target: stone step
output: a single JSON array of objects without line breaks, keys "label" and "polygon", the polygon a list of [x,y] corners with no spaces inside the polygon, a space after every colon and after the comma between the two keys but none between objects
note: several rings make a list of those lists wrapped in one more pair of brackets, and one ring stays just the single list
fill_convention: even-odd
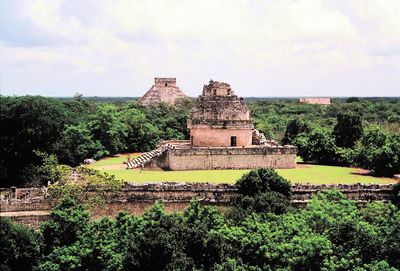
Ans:
[{"label": "stone step", "polygon": [[159,156],[169,148],[169,146],[163,146],[154,150],[147,152],[136,158],[127,163],[127,169],[135,168],[145,164],[152,160],[155,156]]}]

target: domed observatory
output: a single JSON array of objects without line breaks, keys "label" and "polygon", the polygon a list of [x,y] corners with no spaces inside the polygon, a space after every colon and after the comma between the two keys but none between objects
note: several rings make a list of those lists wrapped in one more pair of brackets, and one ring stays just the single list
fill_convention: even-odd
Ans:
[{"label": "domed observatory", "polygon": [[191,110],[191,115],[188,121],[188,127],[190,130],[190,141],[192,146],[197,147],[239,147],[252,145],[252,135],[254,127],[250,118],[250,112],[242,98],[237,97],[229,84],[210,80],[209,85],[204,85],[202,94],[198,98],[195,107]]},{"label": "domed observatory", "polygon": [[250,112],[243,100],[237,97],[229,84],[211,80],[208,84],[203,86],[202,94],[198,97],[187,124],[190,131],[190,140],[171,140],[160,142],[157,149],[144,154],[127,163],[127,168],[135,168],[139,166],[158,168],[166,170],[195,170],[228,169],[275,168],[296,168],[297,147],[293,146],[280,146],[274,141],[265,139],[264,135],[257,130],[251,122]]}]

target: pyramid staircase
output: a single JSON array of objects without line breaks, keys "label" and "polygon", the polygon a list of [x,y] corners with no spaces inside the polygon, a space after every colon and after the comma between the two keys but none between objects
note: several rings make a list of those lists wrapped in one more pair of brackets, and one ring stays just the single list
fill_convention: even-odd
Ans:
[{"label": "pyramid staircase", "polygon": [[152,159],[161,155],[167,150],[171,147],[170,146],[169,144],[158,147],[157,149],[144,153],[138,157],[137,157],[126,163],[127,167],[126,169],[132,169],[144,166],[152,160]]}]

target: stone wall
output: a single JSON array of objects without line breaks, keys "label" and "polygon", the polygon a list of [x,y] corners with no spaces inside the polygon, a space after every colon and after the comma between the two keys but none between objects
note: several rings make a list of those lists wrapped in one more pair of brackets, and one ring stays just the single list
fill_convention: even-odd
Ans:
[{"label": "stone wall", "polygon": [[331,104],[331,100],[330,98],[322,97],[313,97],[309,98],[300,98],[299,101],[301,103],[314,104],[329,105]]},{"label": "stone wall", "polygon": [[[235,197],[237,189],[234,184],[194,183],[161,182],[161,183],[140,184],[132,183],[126,184],[121,193],[117,196],[110,197],[109,204],[148,203],[152,204],[157,200],[161,200],[166,203],[187,203],[194,199],[197,199],[206,204],[230,204]],[[319,191],[323,191],[331,189],[337,189],[344,193],[350,199],[358,201],[383,200],[389,200],[393,189],[393,184],[381,185],[376,184],[328,185],[298,184],[292,185],[293,200],[297,202],[308,202],[312,196]],[[38,197],[13,197],[14,193],[11,189],[3,191],[0,199],[1,213],[8,212],[22,212],[40,210],[49,210],[52,208],[51,201],[45,193]],[[42,189],[34,188],[28,188],[30,190],[42,191]],[[17,190],[25,191],[26,188],[21,188]]]},{"label": "stone wall", "polygon": [[228,147],[217,148],[217,147],[212,148],[206,147],[180,148],[168,149],[167,156],[159,159],[159,167],[172,170],[196,170],[219,169],[242,169],[265,168],[296,168],[295,158],[296,159],[297,148],[292,146],[280,146],[275,148],[260,146],[251,146],[253,147],[234,148]]},{"label": "stone wall", "polygon": [[42,213],[44,212],[38,213],[32,213],[19,215],[9,216],[12,220],[19,224],[25,225],[35,229],[39,229],[42,222],[47,222],[50,218],[50,211],[44,214]]},{"label": "stone wall", "polygon": [[252,129],[232,129],[234,128],[226,129],[221,129],[199,128],[194,128],[190,130],[191,141],[193,146],[207,146],[211,147],[216,146],[222,146],[227,147],[231,146],[231,137],[234,136],[236,137],[236,146],[250,146],[252,143]]},{"label": "stone wall", "polygon": [[[119,211],[124,210],[134,214],[141,214],[153,205],[156,200],[162,200],[167,211],[181,211],[186,208],[191,200],[195,199],[199,200],[202,204],[217,206],[219,208],[229,208],[236,196],[236,186],[229,184],[193,183],[177,183],[165,182],[167,183],[145,184],[127,184],[124,188],[122,193],[118,197],[114,197],[104,206],[99,206],[91,210],[92,219],[98,218],[102,216],[115,216]],[[348,198],[359,202],[376,201],[388,201],[392,196],[393,185],[368,185],[364,184],[344,185],[324,185],[296,184],[292,186],[293,196],[293,204],[300,205],[307,203],[316,192],[335,188],[343,192]],[[44,194],[38,198],[20,197],[13,197],[14,193],[10,190],[3,190],[1,196],[0,201],[1,207],[0,212],[0,216],[5,217],[9,217],[18,222],[29,226],[38,227],[39,223],[48,219],[50,211],[52,207]],[[40,189],[29,189],[35,192],[40,192]]]},{"label": "stone wall", "polygon": [[377,201],[389,201],[393,195],[393,185],[391,184],[384,185],[372,184],[347,184],[329,185],[331,184],[324,185],[302,184],[296,184],[292,186],[293,199],[293,203],[299,203],[303,204],[308,202],[314,194],[320,191],[324,191],[332,189],[337,189],[344,193],[347,198],[356,201],[360,202]]},{"label": "stone wall", "polygon": [[[120,195],[112,199],[109,203],[130,203],[147,202],[152,203],[157,200],[170,203],[183,202],[188,202],[196,198],[205,203],[214,204],[229,204],[236,194],[236,187],[232,184],[193,183],[185,183],[163,182],[164,183],[142,184],[127,184]],[[301,184],[296,184],[292,186],[293,196],[293,200],[306,202],[317,192],[335,188],[341,191],[351,199],[359,201],[378,200],[388,200],[392,190],[392,185],[359,184],[349,185],[323,185]],[[29,198],[23,197],[13,198],[4,196],[0,199],[1,207],[0,212],[11,212],[41,210],[50,210],[52,205],[48,203],[45,194],[38,198]],[[13,194],[11,191],[7,194]]]},{"label": "stone wall", "polygon": [[176,78],[161,78],[157,77],[154,79],[155,83],[154,85],[158,87],[176,87]]}]

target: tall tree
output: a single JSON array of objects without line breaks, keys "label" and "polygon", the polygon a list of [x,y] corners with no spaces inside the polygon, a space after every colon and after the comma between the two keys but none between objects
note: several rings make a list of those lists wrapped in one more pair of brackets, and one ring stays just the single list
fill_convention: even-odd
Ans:
[{"label": "tall tree", "polygon": [[333,133],[335,140],[337,146],[342,147],[350,148],[354,147],[356,141],[360,139],[363,133],[363,129],[362,120],[360,116],[353,113],[339,113],[337,117],[337,123],[334,128]]},{"label": "tall tree", "polygon": [[301,133],[307,132],[309,129],[308,125],[302,121],[298,118],[296,118],[288,122],[286,129],[285,134],[282,140],[282,143],[285,144],[292,144],[295,140],[297,136]]},{"label": "tall tree", "polygon": [[295,143],[298,147],[298,154],[302,157],[304,161],[308,161],[322,163],[327,164],[335,162],[335,158],[336,148],[334,140],[331,133],[328,129],[324,129],[319,127],[313,129],[310,133],[301,133],[296,139]]},{"label": "tall tree", "polygon": [[125,141],[127,134],[128,129],[127,125],[123,122],[121,114],[114,105],[109,104],[100,105],[96,114],[91,116],[91,120],[89,124],[95,140],[99,140],[101,143],[110,154],[115,154],[122,151],[126,149],[126,145]]},{"label": "tall tree", "polygon": [[68,122],[68,113],[63,103],[57,100],[38,96],[24,96],[22,97],[1,97],[0,124],[1,128],[0,137],[1,146],[0,173],[1,186],[18,185],[22,183],[21,173],[29,164],[38,165],[42,160],[33,152],[36,150],[49,153],[53,153],[55,142],[59,139],[63,129],[64,124]]},{"label": "tall tree", "polygon": [[240,211],[253,212],[260,213],[271,212],[279,214],[286,212],[290,204],[291,194],[291,183],[276,173],[276,171],[272,169],[256,169],[258,170],[253,170],[241,177],[236,183],[239,195],[236,202],[236,205]]},{"label": "tall tree", "polygon": [[376,175],[385,176],[393,176],[395,173],[400,172],[400,134],[392,134],[378,126],[371,126],[366,132],[361,141],[358,152],[359,152],[358,157],[359,162],[362,167],[373,171]]},{"label": "tall tree", "polygon": [[62,139],[57,143],[56,152],[61,162],[70,165],[74,166],[78,165],[82,163],[84,159],[89,158],[99,158],[107,154],[107,150],[105,148],[98,139],[95,139],[89,126],[87,123],[82,122],[82,123],[70,125],[67,125],[62,133]]}]

